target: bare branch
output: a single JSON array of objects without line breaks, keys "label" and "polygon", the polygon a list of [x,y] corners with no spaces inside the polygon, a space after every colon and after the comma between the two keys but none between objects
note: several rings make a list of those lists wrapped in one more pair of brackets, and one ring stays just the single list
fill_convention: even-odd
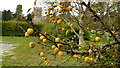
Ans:
[{"label": "bare branch", "polygon": [[26,32],[23,28],[23,27],[19,25],[17,21],[16,22],[16,23],[20,29],[24,32]]},{"label": "bare branch", "polygon": [[70,26],[69,22],[63,18],[62,18],[71,28],[78,37],[79,39],[80,37],[72,26]]},{"label": "bare branch", "polygon": [[106,47],[108,47],[112,45],[119,44],[120,44],[120,41],[116,41],[118,42],[114,41],[112,42],[111,42],[104,44],[105,45],[101,48],[104,49]]}]

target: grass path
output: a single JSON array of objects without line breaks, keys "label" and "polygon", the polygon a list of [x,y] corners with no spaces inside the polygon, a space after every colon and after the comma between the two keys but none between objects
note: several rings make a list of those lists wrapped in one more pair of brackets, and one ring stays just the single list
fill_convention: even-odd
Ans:
[{"label": "grass path", "polygon": [[[0,42],[0,57],[9,55],[13,55],[14,53],[13,54],[12,49],[13,49],[18,45],[16,44],[11,44],[7,42],[1,41]],[[2,61],[2,58],[0,58],[0,61]]]},{"label": "grass path", "polygon": [[[39,64],[42,60],[40,56],[39,55],[40,52],[44,52],[46,57],[47,57],[50,62],[50,65],[57,64],[58,64],[69,57],[68,55],[67,55],[60,57],[58,55],[56,59],[54,59],[54,53],[52,49],[50,48],[44,47],[44,49],[42,45],[38,45],[34,48],[30,48],[28,45],[30,41],[31,42],[34,41],[29,38],[21,37],[5,37],[7,36],[3,37],[2,38],[3,41],[8,41],[12,44],[18,44],[18,46],[15,46],[17,47],[13,50],[14,54],[15,55],[11,55],[3,57],[3,60],[2,65],[5,66],[39,66]],[[74,58],[70,59],[70,61],[64,64],[61,65],[63,66],[79,66],[81,65],[80,62],[76,62],[78,61]],[[44,66],[44,63],[40,64],[43,66]],[[14,58],[10,58],[12,57],[16,57],[16,59]],[[34,39],[38,39],[40,38],[36,38]],[[83,64],[82,66],[84,66]]]}]

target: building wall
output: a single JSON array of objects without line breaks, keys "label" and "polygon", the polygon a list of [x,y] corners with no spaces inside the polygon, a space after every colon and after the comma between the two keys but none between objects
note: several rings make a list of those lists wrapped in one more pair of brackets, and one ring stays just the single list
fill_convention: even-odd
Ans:
[{"label": "building wall", "polygon": [[43,17],[42,16],[42,8],[40,7],[34,7],[34,10],[33,11],[34,15],[33,22],[38,22],[42,21]]}]

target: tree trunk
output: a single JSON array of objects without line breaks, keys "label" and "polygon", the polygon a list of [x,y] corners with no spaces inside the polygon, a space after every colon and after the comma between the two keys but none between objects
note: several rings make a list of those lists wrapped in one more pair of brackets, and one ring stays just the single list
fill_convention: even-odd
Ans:
[{"label": "tree trunk", "polygon": [[[79,45],[83,43],[82,42],[84,41],[83,35],[81,35],[79,39]],[[83,33],[82,27],[81,29],[80,27],[79,34],[79,36],[82,32]]]}]

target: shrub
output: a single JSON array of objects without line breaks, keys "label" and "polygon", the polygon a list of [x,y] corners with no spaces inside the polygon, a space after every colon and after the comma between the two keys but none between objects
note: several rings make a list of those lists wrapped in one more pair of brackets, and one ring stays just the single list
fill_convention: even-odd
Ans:
[{"label": "shrub", "polygon": [[[23,33],[22,29],[19,28],[16,22],[15,24],[15,21],[6,21],[8,22],[4,21],[6,22],[1,22],[0,23],[2,23],[2,36],[24,36],[24,31]],[[24,22],[19,22],[19,25],[23,27],[23,29],[27,30],[27,29],[29,26],[30,25]],[[35,23],[36,28],[38,28],[40,27],[36,24]]]},{"label": "shrub", "polygon": [[[23,33],[22,29],[19,28],[16,22],[15,24],[15,21],[2,21],[4,22],[0,22],[1,25],[2,23],[2,35],[5,36],[24,36],[24,31]],[[56,34],[57,36],[57,29],[54,28],[57,28],[59,25],[58,26],[54,25],[50,23],[42,22],[38,22],[34,24],[34,28],[35,30],[39,30],[40,32],[44,32],[45,31],[50,33],[50,34],[55,36]],[[19,22],[19,25],[23,27],[24,30],[28,30],[26,29],[29,28],[29,24],[28,24],[25,22]],[[71,28],[66,25],[60,25],[61,26],[59,27],[64,27],[65,29],[69,29]],[[68,36],[69,36],[73,33],[69,33]],[[66,31],[62,32],[65,33],[65,32]],[[78,29],[77,27],[76,29]]]}]

